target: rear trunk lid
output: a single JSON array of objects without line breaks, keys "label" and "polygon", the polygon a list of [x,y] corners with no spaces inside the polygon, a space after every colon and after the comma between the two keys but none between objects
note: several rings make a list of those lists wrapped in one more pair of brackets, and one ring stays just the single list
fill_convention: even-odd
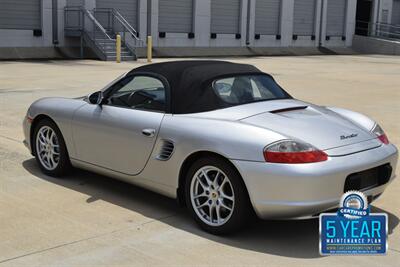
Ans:
[{"label": "rear trunk lid", "polygon": [[317,148],[324,151],[331,156],[337,156],[354,153],[376,147],[381,145],[371,133],[343,117],[325,108],[309,104],[298,100],[294,106],[287,105],[280,107],[258,114],[241,119],[241,122],[268,129],[279,133],[291,139],[298,139],[313,145]]}]

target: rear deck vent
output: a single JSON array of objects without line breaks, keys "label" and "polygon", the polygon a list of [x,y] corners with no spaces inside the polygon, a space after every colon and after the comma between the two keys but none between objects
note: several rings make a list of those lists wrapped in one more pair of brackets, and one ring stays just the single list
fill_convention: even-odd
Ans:
[{"label": "rear deck vent", "polygon": [[271,111],[269,112],[271,113],[275,113],[273,114],[277,113],[290,112],[288,111],[300,110],[305,109],[309,106],[299,106],[297,107],[293,107],[289,108],[279,109]]},{"label": "rear deck vent", "polygon": [[171,141],[167,140],[163,140],[163,144],[162,145],[159,153],[157,157],[155,157],[159,160],[161,160],[165,161],[169,159],[170,159],[174,150],[174,143]]}]

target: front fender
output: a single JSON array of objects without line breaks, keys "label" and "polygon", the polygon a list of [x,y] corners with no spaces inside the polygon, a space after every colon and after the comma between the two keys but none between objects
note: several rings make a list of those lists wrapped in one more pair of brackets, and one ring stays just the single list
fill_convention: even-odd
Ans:
[{"label": "front fender", "polygon": [[[43,98],[36,101],[29,107],[27,115],[28,116],[33,119],[33,124],[35,124],[37,119],[41,116],[46,116],[53,120],[56,124],[60,130],[62,134],[70,156],[73,157],[75,154],[74,144],[72,134],[71,128],[71,124],[73,117],[74,113],[78,108],[87,103],[81,99],[55,98]],[[30,136],[26,138],[30,141]]]}]

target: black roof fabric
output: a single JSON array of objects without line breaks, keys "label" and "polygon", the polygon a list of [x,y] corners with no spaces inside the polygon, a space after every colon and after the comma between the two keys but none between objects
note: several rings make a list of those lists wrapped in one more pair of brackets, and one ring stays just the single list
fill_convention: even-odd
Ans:
[{"label": "black roof fabric", "polygon": [[240,74],[259,74],[263,72],[251,65],[234,63],[222,61],[204,60],[196,60],[194,61],[176,61],[146,65],[132,70],[129,74],[142,73],[153,73],[164,77],[168,82],[170,87],[171,107],[171,112],[175,114],[182,114],[209,111],[230,106],[221,100],[216,94],[212,87],[212,81],[218,77],[228,76],[232,76]]}]

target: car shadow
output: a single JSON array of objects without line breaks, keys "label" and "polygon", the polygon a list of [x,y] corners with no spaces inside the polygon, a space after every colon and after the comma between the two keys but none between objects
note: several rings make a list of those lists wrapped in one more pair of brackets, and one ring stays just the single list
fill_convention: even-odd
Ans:
[{"label": "car shadow", "polygon": [[[247,228],[235,234],[227,236],[214,236],[203,231],[199,228],[186,210],[178,206],[175,200],[160,195],[139,187],[104,176],[81,170],[76,170],[70,175],[62,179],[50,177],[41,172],[33,158],[22,162],[23,167],[34,176],[44,180],[82,193],[91,196],[85,201],[89,204],[98,200],[102,200],[162,222],[179,229],[222,244],[257,252],[295,258],[316,258],[321,257],[318,252],[319,244],[319,226],[318,219],[283,221],[272,221],[252,220]],[[389,220],[389,233],[390,235],[399,223],[399,218],[393,214],[373,206],[372,212],[384,212],[388,214]]]}]

